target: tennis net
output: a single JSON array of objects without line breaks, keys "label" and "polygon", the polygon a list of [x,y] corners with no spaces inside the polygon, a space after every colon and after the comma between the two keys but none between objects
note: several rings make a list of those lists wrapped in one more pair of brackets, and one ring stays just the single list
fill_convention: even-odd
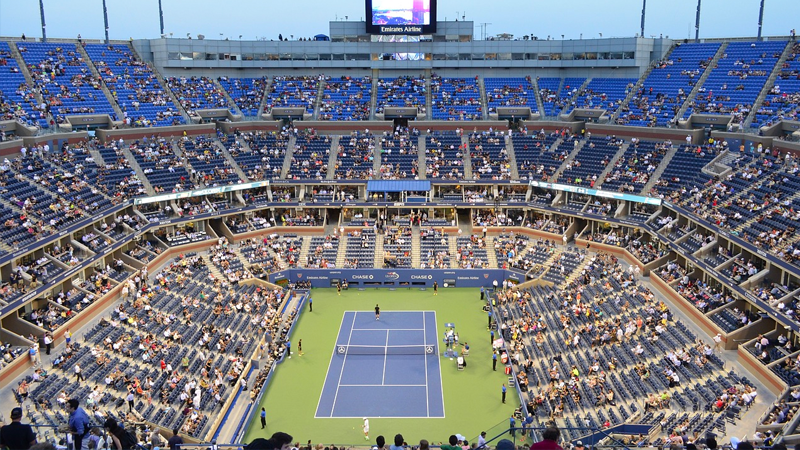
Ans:
[{"label": "tennis net", "polygon": [[436,345],[399,345],[389,346],[367,345],[337,345],[335,350],[336,354],[345,356],[348,355],[427,355],[436,354]]}]

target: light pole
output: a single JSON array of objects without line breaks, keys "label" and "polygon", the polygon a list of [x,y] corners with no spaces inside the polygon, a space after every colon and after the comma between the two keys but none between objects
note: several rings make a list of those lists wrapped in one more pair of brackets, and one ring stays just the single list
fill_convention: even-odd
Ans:
[{"label": "light pole", "polygon": [[107,9],[106,0],[102,0],[103,7],[103,11],[105,30],[105,44],[108,45],[109,43],[109,31],[108,14]]},{"label": "light pole", "polygon": [[643,0],[643,3],[641,17],[641,32],[640,36],[643,37],[645,36],[645,26],[646,6],[646,0]]},{"label": "light pole", "polygon": [[164,21],[163,17],[162,0],[158,0],[159,15],[160,23],[160,35],[164,35]]},{"label": "light pole", "polygon": [[701,0],[698,0],[696,15],[696,21],[695,28],[696,32],[695,37],[695,43],[699,42],[699,30],[700,24],[701,4]]},{"label": "light pole", "polygon": [[46,27],[45,16],[44,5],[43,0],[39,0],[40,6],[40,13],[42,32],[42,40],[43,42],[47,42],[46,33]]}]

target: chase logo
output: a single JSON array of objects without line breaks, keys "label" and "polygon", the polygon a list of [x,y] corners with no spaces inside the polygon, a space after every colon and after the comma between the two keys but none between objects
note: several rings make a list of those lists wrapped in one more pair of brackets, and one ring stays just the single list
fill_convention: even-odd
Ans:
[{"label": "chase logo", "polygon": [[399,273],[395,272],[389,272],[385,274],[385,278],[389,280],[396,280],[400,278],[400,277]]}]

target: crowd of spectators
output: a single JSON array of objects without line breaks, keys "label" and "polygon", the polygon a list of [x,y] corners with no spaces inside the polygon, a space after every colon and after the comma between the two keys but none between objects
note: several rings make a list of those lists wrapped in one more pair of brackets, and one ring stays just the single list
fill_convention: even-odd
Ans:
[{"label": "crowd of spectators", "polygon": [[225,109],[229,108],[228,101],[223,91],[211,78],[193,76],[191,77],[171,77],[166,79],[167,87],[170,89],[186,112],[190,114],[196,114],[196,110],[224,108]]},{"label": "crowd of spectators", "polygon": [[396,78],[388,79],[378,79],[377,84],[377,88],[376,113],[383,113],[385,106],[398,107],[416,107],[422,115],[426,113],[426,80],[422,77],[401,76]]},{"label": "crowd of spectators", "polygon": [[320,105],[319,120],[343,120],[347,121],[358,120],[368,120],[371,114],[370,110],[372,87],[372,80],[369,76],[361,78],[345,76],[337,79],[326,77],[325,86]]}]

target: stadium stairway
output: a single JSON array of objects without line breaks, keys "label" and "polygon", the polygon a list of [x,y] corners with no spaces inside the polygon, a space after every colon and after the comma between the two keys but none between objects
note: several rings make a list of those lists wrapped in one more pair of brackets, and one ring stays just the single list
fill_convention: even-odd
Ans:
[{"label": "stadium stairway", "polygon": [[[579,145],[575,146],[564,161],[561,164],[556,171],[551,177],[549,181],[554,182],[558,181],[559,177],[561,176],[565,169],[567,164],[571,163],[587,141],[583,140],[579,140]],[[550,149],[557,149],[555,146]],[[560,142],[563,143],[563,140]]]},{"label": "stadium stairway", "polygon": [[103,158],[101,154],[96,148],[94,145],[88,145],[87,148],[90,154],[94,160],[96,165],[99,167],[103,167],[107,163]]},{"label": "stadium stairway", "polygon": [[373,267],[376,268],[384,268],[384,235],[377,234],[375,237],[375,243]]},{"label": "stadium stairway", "polygon": [[426,70],[423,76],[425,80],[426,98],[426,106],[425,104],[426,110],[427,118],[432,118],[433,116],[432,100],[431,77],[431,70]]},{"label": "stadium stairway", "polygon": [[496,253],[494,250],[495,241],[495,237],[491,235],[487,235],[486,240],[487,258],[490,267],[494,267],[494,268],[498,267],[498,262]]},{"label": "stadium stairway", "polygon": [[[418,138],[418,144],[417,146],[418,150],[419,168],[426,168],[427,161],[426,160],[426,153],[427,149],[426,144],[426,140],[425,136],[420,135]],[[419,178],[423,180],[427,178],[427,170],[419,170]]]},{"label": "stadium stairway", "polygon": [[370,110],[370,120],[376,120],[375,116],[376,112],[377,104],[377,98],[378,86],[379,72],[377,69],[373,71],[371,81],[372,87],[371,87]]},{"label": "stadium stairway", "polygon": [[514,149],[513,140],[511,137],[506,135],[504,138],[505,140],[505,146],[508,155],[511,172],[511,178],[517,180],[519,179],[519,175],[518,166]]},{"label": "stadium stairway", "polygon": [[420,250],[420,227],[416,225],[412,225],[411,246],[411,268],[419,268],[421,259]]},{"label": "stadium stairway", "polygon": [[336,168],[338,153],[338,148],[340,140],[342,136],[338,135],[334,135],[331,140],[331,144],[328,165],[329,170],[326,175],[326,180],[334,180],[336,173]]},{"label": "stadium stairway", "polygon": [[300,251],[299,256],[298,265],[302,267],[307,267],[307,259],[311,245],[311,241],[312,237],[308,236],[302,237],[303,241]]},{"label": "stadium stairway", "polygon": [[380,137],[376,135],[375,140],[375,145],[373,151],[373,171],[376,175],[376,179],[381,177],[380,169],[381,167],[382,155],[382,141]]},{"label": "stadium stairway", "polygon": [[83,45],[79,44],[75,46],[82,58],[86,63],[89,68],[92,75],[101,81],[100,86],[101,86],[101,90],[108,100],[117,116],[118,120],[123,120],[125,116],[120,106],[119,106],[117,98],[113,96],[111,92],[96,67],[93,60],[90,58]]},{"label": "stadium stairway", "polygon": [[285,155],[280,178],[282,179],[286,179],[288,175],[291,168],[292,158],[295,149],[296,141],[296,136],[290,136],[286,145],[287,150]]},{"label": "stadium stairway", "polygon": [[485,85],[485,81],[483,76],[479,76],[477,82],[480,95],[483,120],[489,120],[488,113],[488,100]]},{"label": "stadium stairway", "polygon": [[683,117],[687,109],[693,104],[697,94],[713,70],[718,64],[720,59],[725,53],[728,43],[726,42],[721,44],[714,57],[701,75],[697,82],[681,107],[675,116],[676,121]]},{"label": "stadium stairway", "polygon": [[228,109],[233,111],[235,115],[240,115],[243,119],[244,114],[230,95],[224,87],[220,83],[217,78],[212,78],[212,82],[217,89],[222,92],[228,104]]},{"label": "stadium stairway", "polygon": [[776,63],[770,75],[764,84],[750,111],[743,124],[743,131],[749,129],[752,122],[755,118],[758,111],[769,92],[774,86],[775,82],[781,71],[785,62],[792,53],[793,41],[789,41],[783,51],[780,57]]},{"label": "stadium stairway", "polygon": [[[592,77],[587,77],[583,83],[575,92],[566,102],[564,108],[557,113],[557,117],[570,111],[572,107],[572,105],[583,92],[592,80]],[[563,87],[564,81],[563,78],[559,90],[560,93]]]},{"label": "stadium stairway", "polygon": [[540,92],[539,90],[538,81],[535,77],[527,76],[533,86],[537,107],[539,113],[541,118],[545,117],[544,107]]},{"label": "stadium stairway", "polygon": [[646,70],[639,78],[637,82],[627,95],[620,103],[616,110],[609,119],[609,123],[615,123],[621,112],[627,109],[629,102],[636,96],[640,89],[642,89],[644,82],[656,66],[657,62],[651,62]]},{"label": "stadium stairway", "polygon": [[663,173],[678,150],[678,148],[673,145],[667,152],[660,164],[652,175],[639,194],[641,195],[645,195],[651,191]]},{"label": "stadium stairway", "polygon": [[327,86],[327,81],[323,80],[319,80],[318,85],[318,90],[314,104],[314,108],[313,115],[314,120],[319,120],[319,116],[324,92],[325,86]]},{"label": "stadium stairway", "polygon": [[[25,61],[18,49],[16,43],[12,41],[7,41],[8,45],[11,50],[12,55],[15,59],[20,70],[24,77],[26,82],[31,88],[35,87],[35,84]],[[32,89],[34,93],[37,104],[38,105],[45,103],[44,98],[43,98],[39,89]],[[52,115],[48,114],[47,118],[49,122],[53,120]]]},{"label": "stadium stairway", "polygon": [[[213,141],[215,146],[221,149],[222,153],[228,162],[230,166],[241,180],[245,182],[249,181],[245,173],[237,163],[233,157],[223,144],[219,139],[215,137]],[[249,147],[243,138],[240,143],[241,143],[243,147],[249,150]]]},{"label": "stadium stairway", "polygon": [[347,244],[348,238],[346,234],[343,234],[339,239],[339,244],[335,263],[335,267],[340,268],[344,267]]},{"label": "stadium stairway", "polygon": [[625,141],[616,154],[614,155],[598,177],[595,183],[595,188],[601,186],[606,177],[615,167],[620,158],[622,158],[625,153],[630,145],[630,141]]},{"label": "stadium stairway", "polygon": [[149,195],[155,195],[155,191],[143,171],[138,162],[129,148],[123,146],[122,150],[125,157],[129,163],[136,173],[137,177],[140,179],[148,194]]},{"label": "stadium stairway", "polygon": [[463,168],[464,172],[464,179],[474,179],[472,171],[471,156],[471,147],[469,144],[469,138],[465,135],[461,135],[461,146],[469,150],[463,152],[463,156],[464,164]]},{"label": "stadium stairway", "polygon": [[458,251],[457,240],[456,236],[448,236],[449,253],[451,256],[450,260],[451,268],[459,268],[459,262],[457,257],[453,256],[458,255]]},{"label": "stadium stairway", "polygon": [[255,120],[262,120],[261,118],[264,113],[265,106],[267,102],[268,97],[267,93],[271,91],[271,86],[273,82],[271,78],[267,77],[265,89],[262,93],[262,98],[259,105],[258,113]]}]

